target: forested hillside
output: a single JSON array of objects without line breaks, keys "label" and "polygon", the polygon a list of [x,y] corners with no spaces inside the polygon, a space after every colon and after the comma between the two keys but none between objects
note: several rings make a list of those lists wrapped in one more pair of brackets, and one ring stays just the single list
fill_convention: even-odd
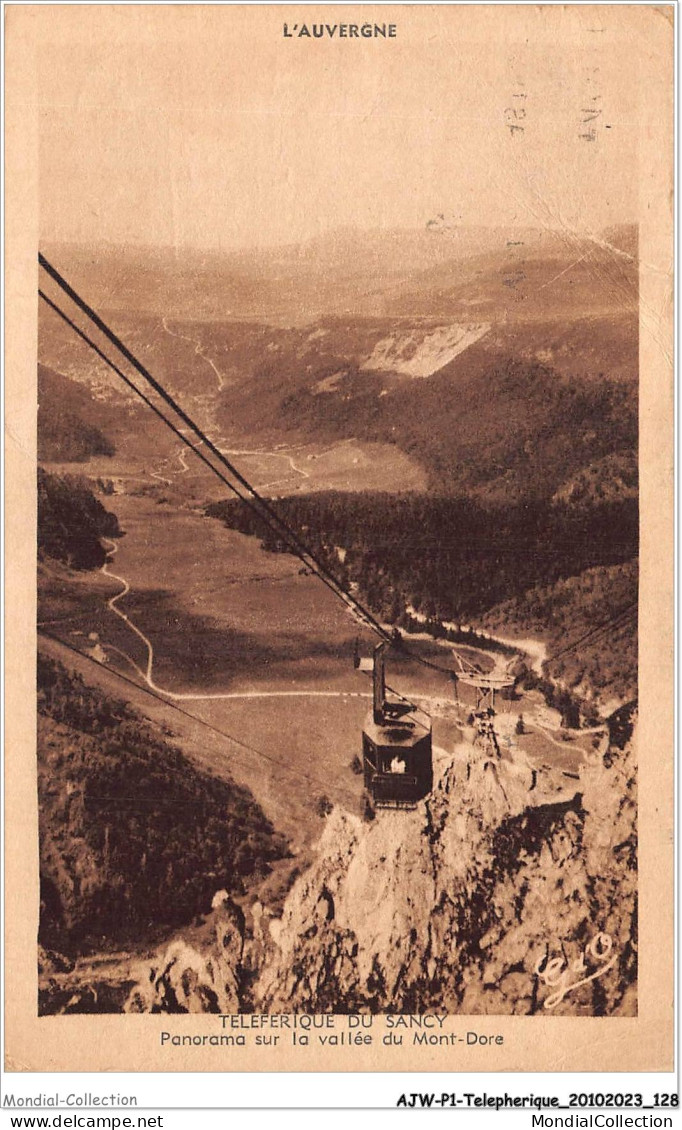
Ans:
[{"label": "forested hillside", "polygon": [[[611,376],[602,372],[599,350],[594,358],[579,356],[571,366],[574,348],[586,352],[585,342],[569,340],[568,353],[559,346],[536,352],[552,358],[549,364],[524,355],[520,333],[510,342],[500,340],[496,345],[484,337],[432,375],[422,379],[364,370],[352,343],[364,327],[324,323],[304,340],[279,344],[270,333],[252,348],[252,357],[262,357],[249,376],[236,379],[220,398],[219,419],[252,435],[290,435],[334,441],[349,438],[394,444],[425,468],[431,492],[475,497],[485,502],[517,502],[523,499],[549,498],[589,467],[611,457],[628,461],[636,450],[638,430],[636,387],[617,372]],[[395,329],[385,325],[373,338],[395,336]],[[269,338],[276,347],[268,354],[262,352]],[[583,326],[588,342],[597,330]]]},{"label": "forested hillside", "polygon": [[198,770],[171,742],[134,710],[89,685],[54,661],[40,654],[38,662],[38,781],[40,812],[41,944],[72,955],[95,946],[105,949],[155,936],[166,928],[182,925],[210,908],[212,896],[221,888],[237,895],[269,872],[271,862],[287,855],[287,847],[246,788]]},{"label": "forested hillside", "polygon": [[[277,500],[277,511],[342,580],[356,584],[371,607],[389,620],[397,620],[406,603],[426,615],[459,622],[478,617],[501,602],[517,597],[535,585],[549,585],[598,565],[613,565],[630,560],[638,551],[638,515],[635,501],[607,503],[586,510],[537,502],[489,509],[467,500],[414,494],[400,495],[365,493],[322,492]],[[240,502],[229,500],[207,506],[206,514],[222,519],[228,526],[261,538],[266,549],[280,551],[286,548],[249,507]]]},{"label": "forested hillside", "polygon": [[38,458],[43,461],[68,462],[84,462],[92,455],[115,455],[115,445],[102,428],[108,421],[112,409],[94,399],[90,388],[68,378],[44,365],[38,364]]},{"label": "forested hillside", "polygon": [[101,542],[102,537],[120,537],[121,533],[117,518],[98,501],[85,481],[77,477],[53,475],[38,467],[38,559],[53,558],[77,569],[89,569],[101,567],[106,559],[106,552]]},{"label": "forested hillside", "polygon": [[[546,642],[548,654],[547,672],[554,679],[578,694],[586,692],[625,701],[637,697],[637,634],[638,560],[634,559],[623,564],[596,567],[548,586],[536,585],[518,597],[497,606],[484,616],[482,624],[488,631],[541,638]],[[578,646],[572,647],[573,641],[580,641]]]}]

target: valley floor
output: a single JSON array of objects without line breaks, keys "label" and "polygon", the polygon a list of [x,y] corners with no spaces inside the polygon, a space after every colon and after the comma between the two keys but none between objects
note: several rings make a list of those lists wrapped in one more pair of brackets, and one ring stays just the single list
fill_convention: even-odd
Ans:
[{"label": "valley floor", "polygon": [[[361,752],[361,728],[370,703],[371,683],[352,666],[357,637],[368,655],[374,641],[316,578],[304,575],[296,558],[262,552],[258,543],[189,508],[123,492],[105,500],[125,532],[103,570],[95,576],[48,569],[42,577],[39,622],[46,631],[103,663],[103,668],[74,655],[52,640],[43,645],[113,695],[127,697],[141,712],[160,720],[181,737],[184,748],[217,773],[224,769],[249,786],[275,824],[299,846],[309,845],[320,832],[319,802],[325,798],[360,813],[364,804],[361,780],[350,771],[351,760]],[[545,707],[539,694],[532,692],[500,706],[500,735],[507,749],[520,748],[541,769],[545,764],[575,772],[591,742],[587,734],[557,734],[558,715]],[[397,654],[389,662],[389,683],[401,693],[416,699],[433,714],[435,740],[446,747],[456,741],[473,699],[472,689],[460,686],[458,707],[449,678]],[[409,638],[409,649],[455,668],[447,649],[425,638]],[[525,733],[516,734],[518,715],[523,715]],[[139,686],[122,684],[115,670]]]}]

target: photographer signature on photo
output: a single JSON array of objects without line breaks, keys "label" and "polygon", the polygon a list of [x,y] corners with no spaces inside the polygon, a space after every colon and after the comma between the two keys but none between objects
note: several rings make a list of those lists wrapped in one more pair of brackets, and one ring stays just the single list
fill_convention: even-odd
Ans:
[{"label": "photographer signature on photo", "polygon": [[[568,964],[565,958],[553,958],[549,960],[547,955],[542,956],[535,965],[535,973],[546,986],[557,989],[545,999],[543,1007],[549,1010],[554,1008],[571,992],[577,988],[599,978],[613,966],[618,958],[618,953],[611,957],[612,940],[609,934],[599,932],[590,941],[577,959]],[[589,967],[588,962],[599,966],[586,976],[579,976],[577,980],[571,980],[572,976],[585,973]]]}]

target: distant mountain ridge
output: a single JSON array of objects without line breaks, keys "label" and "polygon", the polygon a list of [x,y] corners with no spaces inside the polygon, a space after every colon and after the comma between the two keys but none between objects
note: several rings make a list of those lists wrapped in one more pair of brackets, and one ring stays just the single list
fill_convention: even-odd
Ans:
[{"label": "distant mountain ridge", "polygon": [[[482,229],[371,233],[337,232],[298,247],[219,254],[156,249],[47,249],[64,272],[179,399],[218,436],[239,437],[261,443],[363,441],[394,444],[426,469],[430,489],[500,501],[572,492],[630,490],[619,469],[629,470],[636,453],[638,425],[638,276],[636,228],[624,224],[591,237],[556,231]],[[47,312],[41,322],[41,357],[50,366],[95,386],[104,397],[105,381],[121,400],[120,387],[95,358],[81,360],[63,327]],[[125,426],[145,444],[148,418],[142,408],[125,414]]]},{"label": "distant mountain ridge", "polygon": [[[592,237],[548,229],[459,228],[443,224],[417,231],[335,231],[296,246],[222,252],[172,248],[62,245],[46,244],[43,252],[95,304],[110,310],[128,310],[208,321],[249,318],[292,325],[328,315],[398,313],[394,303],[404,303],[418,291],[424,304],[432,290],[437,297],[492,267],[518,271],[518,262],[558,264],[559,271],[573,260],[593,261],[592,282],[607,293],[599,306],[604,309],[613,301],[622,307],[623,293],[611,295],[613,281],[604,276],[621,246],[636,246],[637,229],[627,224]],[[437,309],[432,301],[429,313],[448,313],[447,304]],[[539,267],[532,268],[534,286]],[[560,292],[565,298],[569,292],[565,285]],[[609,252],[609,234],[614,250]]]}]

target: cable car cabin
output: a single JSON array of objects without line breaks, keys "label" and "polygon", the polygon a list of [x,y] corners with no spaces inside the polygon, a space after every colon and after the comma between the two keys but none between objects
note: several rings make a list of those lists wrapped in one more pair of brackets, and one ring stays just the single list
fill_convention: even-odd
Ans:
[{"label": "cable car cabin", "polygon": [[378,806],[396,806],[415,803],[430,792],[433,782],[432,759],[432,736],[430,719],[421,711],[408,709],[403,715],[392,716],[388,711],[381,723],[376,723],[373,712],[367,717],[363,731],[363,766],[365,787]]},{"label": "cable car cabin", "polygon": [[410,703],[387,701],[385,691],[384,664],[383,651],[386,645],[381,643],[375,650],[373,662],[374,694],[374,706],[363,727],[363,767],[365,788],[378,807],[393,807],[412,806],[431,791],[433,782],[432,755],[432,730],[430,717]]}]

